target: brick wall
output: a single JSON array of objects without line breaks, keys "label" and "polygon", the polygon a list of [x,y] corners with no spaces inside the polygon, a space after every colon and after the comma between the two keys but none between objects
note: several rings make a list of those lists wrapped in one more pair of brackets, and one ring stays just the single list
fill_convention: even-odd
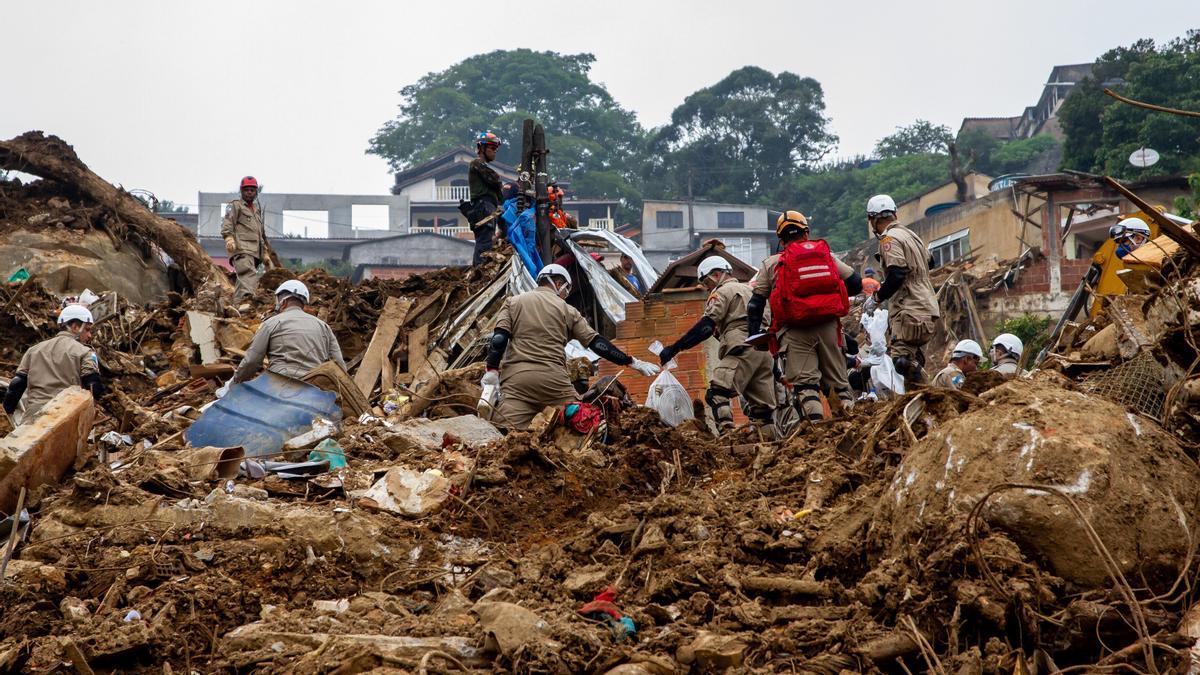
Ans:
[{"label": "brick wall", "polygon": [[[1050,291],[1049,278],[1049,265],[1047,259],[1041,258],[1021,271],[1019,279],[1010,292],[1014,294],[1031,293],[1045,293]],[[1074,291],[1092,263],[1091,259],[1069,260],[1060,260],[1062,292],[1070,294]]]},{"label": "brick wall", "polygon": [[1077,287],[1092,264],[1092,260],[1088,258],[1076,260],[1061,260],[1061,273],[1063,292],[1072,293]]},{"label": "brick wall", "polygon": [[[618,325],[614,344],[632,356],[657,364],[659,359],[647,351],[648,345],[656,339],[667,345],[680,337],[702,316],[707,296],[702,290],[692,292],[655,294],[639,302],[630,303],[625,306],[626,319]],[[703,400],[711,370],[717,360],[716,340],[710,339],[703,344],[680,353],[676,358],[679,367],[671,372],[683,385],[693,400]],[[627,369],[621,380],[629,391],[630,396],[636,403],[643,404],[654,378],[640,376],[634,371]],[[600,376],[614,374],[622,367],[601,359]],[[735,401],[734,406],[735,423],[742,423],[747,420]]]}]

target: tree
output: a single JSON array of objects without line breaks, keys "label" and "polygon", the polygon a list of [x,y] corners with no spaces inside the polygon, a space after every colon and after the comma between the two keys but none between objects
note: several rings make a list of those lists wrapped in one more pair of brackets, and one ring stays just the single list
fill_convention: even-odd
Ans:
[{"label": "tree", "polygon": [[[1066,136],[1063,167],[1127,178],[1186,173],[1200,168],[1200,123],[1195,119],[1150,111],[1121,103],[1105,95],[1102,90],[1107,86],[1130,98],[1163,106],[1192,110],[1200,109],[1200,88],[1195,87],[1200,78],[1200,30],[1191,30],[1186,35],[1159,47],[1150,39],[1139,40],[1130,46],[1110,50],[1096,61],[1092,75],[1079,84],[1062,105],[1059,114]],[[1145,170],[1128,163],[1128,155],[1143,146],[1160,151],[1161,161]]]},{"label": "tree", "polygon": [[902,156],[945,152],[947,147],[954,139],[949,126],[937,125],[925,120],[919,119],[907,126],[898,127],[896,132],[879,140],[875,147],[875,154],[881,158],[898,157]]},{"label": "tree", "polygon": [[659,191],[679,196],[686,194],[689,173],[692,179],[694,192],[715,200],[738,202],[757,202],[784,180],[824,157],[838,140],[829,130],[822,89],[818,81],[786,72],[775,75],[761,68],[749,66],[736,70],[714,85],[691,94],[673,111],[670,123],[652,134],[644,176]]},{"label": "tree", "polygon": [[385,123],[370,141],[367,152],[384,158],[395,172],[462,146],[473,146],[473,136],[484,129],[497,133],[506,142],[497,155],[500,162],[519,164],[522,120],[534,117],[545,127],[553,177],[573,183],[577,192],[586,187],[590,197],[628,198],[636,194],[629,181],[642,140],[642,130],[632,113],[618,106],[604,86],[591,81],[589,72],[595,58],[590,54],[568,55],[520,49],[475,55],[445,70],[427,74],[416,83],[404,87],[398,117]]},{"label": "tree", "polygon": [[158,202],[156,213],[172,213],[185,214],[189,212],[189,207],[185,205],[176,205],[172,200],[162,200]]}]

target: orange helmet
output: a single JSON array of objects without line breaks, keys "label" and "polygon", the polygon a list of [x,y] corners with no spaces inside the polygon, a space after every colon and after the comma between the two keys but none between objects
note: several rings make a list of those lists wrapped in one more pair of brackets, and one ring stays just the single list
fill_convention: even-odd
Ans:
[{"label": "orange helmet", "polygon": [[789,210],[782,213],[777,220],[776,227],[776,234],[781,235],[787,227],[795,227],[807,231],[809,228],[808,218],[800,212],[795,210]]}]

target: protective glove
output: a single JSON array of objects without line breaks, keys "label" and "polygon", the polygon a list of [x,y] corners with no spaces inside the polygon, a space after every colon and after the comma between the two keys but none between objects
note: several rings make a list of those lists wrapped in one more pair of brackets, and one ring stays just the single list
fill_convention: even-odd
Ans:
[{"label": "protective glove", "polygon": [[679,350],[674,345],[663,348],[659,353],[660,363],[665,366],[669,362],[678,354]]},{"label": "protective glove", "polygon": [[661,367],[635,358],[631,364],[631,367],[644,376],[652,376],[656,375],[661,371]]},{"label": "protective glove", "polygon": [[233,238],[225,238],[224,240],[226,252],[231,256],[236,252],[236,244]]},{"label": "protective glove", "polygon": [[865,299],[863,303],[863,310],[864,314],[872,314],[879,305],[879,303],[875,296],[872,294]]},{"label": "protective glove", "polygon": [[233,380],[229,380],[216,391],[216,395],[218,399],[223,397],[228,394]]},{"label": "protective glove", "polygon": [[487,370],[481,381],[481,386],[485,388],[489,386],[498,387],[500,383],[499,370]]}]

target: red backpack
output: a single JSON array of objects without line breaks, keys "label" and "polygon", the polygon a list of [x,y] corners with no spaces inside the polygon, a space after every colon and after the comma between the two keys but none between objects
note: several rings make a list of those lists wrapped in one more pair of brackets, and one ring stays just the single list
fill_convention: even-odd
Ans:
[{"label": "red backpack", "polygon": [[812,326],[845,316],[849,313],[849,299],[845,285],[840,276],[837,264],[825,240],[805,240],[788,243],[775,268],[775,284],[769,299],[773,318],[773,328]]}]

